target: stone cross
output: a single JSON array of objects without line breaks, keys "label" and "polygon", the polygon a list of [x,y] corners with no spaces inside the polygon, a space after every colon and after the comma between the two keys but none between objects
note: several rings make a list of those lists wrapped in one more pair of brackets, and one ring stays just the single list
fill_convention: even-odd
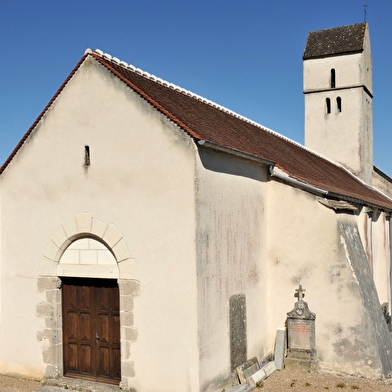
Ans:
[{"label": "stone cross", "polygon": [[318,369],[318,363],[315,339],[315,322],[316,314],[310,311],[307,304],[303,299],[305,291],[300,284],[294,296],[299,298],[294,304],[294,309],[290,312],[287,313],[287,337],[288,339],[287,356],[284,362],[285,368],[302,368],[310,371]]},{"label": "stone cross", "polygon": [[296,296],[298,297],[298,301],[302,301],[303,297],[305,296],[304,292],[307,290],[303,289],[302,290],[302,285],[299,285],[299,288],[295,290],[297,294]]}]

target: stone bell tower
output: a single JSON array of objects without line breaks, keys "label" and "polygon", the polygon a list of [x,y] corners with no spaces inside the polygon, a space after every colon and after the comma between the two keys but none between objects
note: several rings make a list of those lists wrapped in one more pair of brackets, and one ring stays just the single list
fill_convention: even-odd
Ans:
[{"label": "stone bell tower", "polygon": [[305,101],[305,146],[314,151],[342,165],[367,183],[371,184],[373,165],[372,92],[372,62],[368,24],[363,22],[357,24],[316,31],[309,33],[303,57],[303,77]]}]

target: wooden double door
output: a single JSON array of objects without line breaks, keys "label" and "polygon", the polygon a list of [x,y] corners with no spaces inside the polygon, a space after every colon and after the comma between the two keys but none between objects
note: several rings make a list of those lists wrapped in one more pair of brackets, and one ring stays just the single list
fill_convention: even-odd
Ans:
[{"label": "wooden double door", "polygon": [[62,301],[63,323],[63,352],[64,376],[82,378],[102,382],[118,384],[121,378],[120,326],[119,305],[119,291],[116,280],[110,279],[96,279],[62,278]]}]

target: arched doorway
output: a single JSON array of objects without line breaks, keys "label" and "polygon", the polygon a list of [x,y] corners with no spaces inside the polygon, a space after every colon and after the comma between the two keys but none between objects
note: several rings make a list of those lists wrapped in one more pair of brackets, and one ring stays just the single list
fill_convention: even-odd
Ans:
[{"label": "arched doorway", "polygon": [[[117,280],[118,272],[116,259],[105,245],[95,239],[86,237],[75,241],[65,250],[58,265],[58,274],[62,281],[63,357],[64,376],[79,378],[109,383],[118,384],[121,380],[120,314],[119,291]],[[117,279],[110,279],[113,275]]]},{"label": "arched doorway", "polygon": [[[37,287],[42,294],[44,301],[36,306],[37,315],[44,319],[44,329],[37,331],[37,337],[42,343],[42,351],[43,361],[46,367],[45,378],[50,379],[57,379],[70,372],[70,367],[64,363],[64,339],[63,300],[63,284],[68,284],[70,279],[79,284],[83,280],[92,279],[99,283],[97,287],[103,287],[106,279],[117,285],[119,299],[120,335],[120,357],[121,378],[120,387],[124,390],[130,390],[135,376],[134,366],[134,360],[130,349],[133,342],[137,340],[138,332],[134,324],[133,307],[133,298],[139,294],[140,284],[135,277],[134,265],[135,261],[131,256],[122,234],[113,223],[106,223],[94,217],[88,213],[79,213],[73,218],[59,226],[54,230],[45,248],[39,267]],[[93,243],[93,248],[103,247],[94,262],[85,262],[85,258],[88,252],[81,252],[79,240],[87,240]],[[79,257],[74,255],[79,252]],[[95,251],[100,249],[89,249]]]}]

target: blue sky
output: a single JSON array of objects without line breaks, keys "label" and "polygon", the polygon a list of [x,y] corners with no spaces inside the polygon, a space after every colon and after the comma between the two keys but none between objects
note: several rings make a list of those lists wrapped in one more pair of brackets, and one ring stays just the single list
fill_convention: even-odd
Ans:
[{"label": "blue sky", "polygon": [[391,144],[392,140],[392,0],[237,0],[145,0],[141,1],[125,0],[68,0],[64,1],[46,0],[0,0],[0,165],[4,161],[70,72],[87,48],[100,49],[133,65],[223,105],[296,141],[303,143],[304,101],[302,90],[302,55],[309,31],[355,23],[364,22],[364,3],[368,4],[367,10],[373,57],[373,87],[374,163],[392,177]]}]

